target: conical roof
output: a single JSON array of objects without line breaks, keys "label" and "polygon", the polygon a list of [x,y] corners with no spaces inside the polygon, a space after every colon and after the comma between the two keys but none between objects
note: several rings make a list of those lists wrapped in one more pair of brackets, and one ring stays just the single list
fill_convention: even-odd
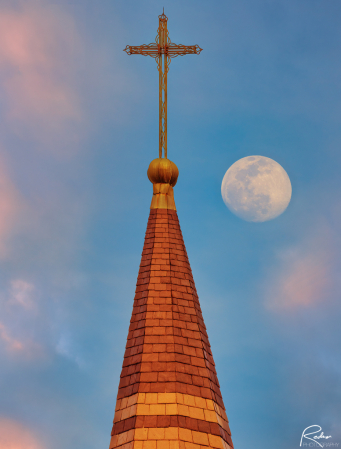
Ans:
[{"label": "conical roof", "polygon": [[210,346],[174,202],[172,185],[163,177],[156,179],[148,173],[149,178],[153,183],[153,197],[138,276],[133,308],[120,380],[111,440],[109,449],[205,449],[209,448],[228,449],[233,447],[231,435]]}]

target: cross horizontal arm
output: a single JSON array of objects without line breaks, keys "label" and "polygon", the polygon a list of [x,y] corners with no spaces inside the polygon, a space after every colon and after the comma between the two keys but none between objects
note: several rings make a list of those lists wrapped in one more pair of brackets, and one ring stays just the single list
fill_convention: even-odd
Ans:
[{"label": "cross horizontal arm", "polygon": [[189,46],[178,44],[170,43],[166,45],[161,46],[154,43],[146,45],[132,46],[127,45],[124,50],[128,55],[137,54],[148,56],[155,58],[163,54],[168,56],[172,58],[189,54],[199,54],[203,50],[197,45],[193,46]]},{"label": "cross horizontal arm", "polygon": [[167,45],[167,52],[166,54],[170,57],[176,57],[180,55],[181,56],[189,54],[199,54],[202,50],[198,45],[192,46],[187,46],[185,45],[171,43]]},{"label": "cross horizontal arm", "polygon": [[128,55],[137,54],[154,57],[155,58],[159,56],[159,46],[154,43],[150,43],[152,44],[136,46],[129,46],[128,44],[124,50]]}]

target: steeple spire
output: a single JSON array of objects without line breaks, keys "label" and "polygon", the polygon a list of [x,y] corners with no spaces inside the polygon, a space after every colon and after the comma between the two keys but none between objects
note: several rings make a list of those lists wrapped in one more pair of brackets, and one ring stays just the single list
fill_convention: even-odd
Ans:
[{"label": "steeple spire", "polygon": [[135,296],[120,381],[111,440],[109,449],[228,449],[233,448],[230,429],[220,389],[210,345],[176,211],[158,208],[150,211],[136,288]]}]

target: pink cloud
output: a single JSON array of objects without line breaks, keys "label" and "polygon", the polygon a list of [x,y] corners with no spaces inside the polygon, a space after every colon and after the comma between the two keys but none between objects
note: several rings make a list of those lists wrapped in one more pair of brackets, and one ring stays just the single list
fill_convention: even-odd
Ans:
[{"label": "pink cloud", "polygon": [[11,280],[10,297],[10,302],[14,304],[18,304],[26,309],[34,309],[35,305],[32,295],[35,290],[34,285],[21,279]]},{"label": "pink cloud", "polygon": [[42,357],[46,354],[46,341],[42,340],[39,330],[39,325],[42,318],[38,305],[38,300],[36,288],[33,284],[22,279],[15,279],[9,282],[9,288],[0,293],[0,314],[1,318],[0,325],[0,348],[4,349],[7,355],[26,360],[35,360]]},{"label": "pink cloud", "polygon": [[1,86],[3,90],[3,95],[7,99],[6,110],[7,123],[13,131],[40,141],[49,148],[55,140],[60,141],[62,132],[65,139],[74,143],[77,139],[78,126],[82,119],[82,114],[76,89],[76,75],[75,60],[80,49],[80,41],[72,18],[59,8],[35,2],[24,2],[19,10],[0,8],[0,52]]},{"label": "pink cloud", "polygon": [[265,284],[266,298],[266,304],[267,308],[278,311],[289,312],[304,308],[317,306],[330,300],[337,285],[337,274],[335,273],[337,240],[333,240],[332,231],[325,226],[317,228],[306,240],[296,247],[284,253],[279,255],[280,264],[269,273]]},{"label": "pink cloud", "polygon": [[8,174],[7,168],[0,157],[0,258],[4,258],[7,254],[8,250],[7,246],[8,239],[11,234],[21,208],[22,204],[19,194]]},{"label": "pink cloud", "polygon": [[24,347],[23,343],[10,336],[8,330],[5,326],[5,325],[0,322],[0,338],[5,345],[6,349],[10,352],[19,352],[23,351]]},{"label": "pink cloud", "polygon": [[45,447],[39,440],[32,430],[31,430],[22,424],[12,420],[5,418],[0,418],[0,449],[44,449]]},{"label": "pink cloud", "polygon": [[318,254],[310,254],[292,261],[292,265],[278,280],[278,288],[277,297],[274,303],[283,308],[292,308],[313,305],[323,300],[331,281],[330,270],[330,262],[328,259],[320,258]]},{"label": "pink cloud", "polygon": [[34,360],[43,356],[44,356],[44,350],[42,346],[38,343],[28,338],[24,338],[18,339],[4,323],[0,322],[0,346],[4,347],[7,354],[12,356],[19,357],[26,360]]}]

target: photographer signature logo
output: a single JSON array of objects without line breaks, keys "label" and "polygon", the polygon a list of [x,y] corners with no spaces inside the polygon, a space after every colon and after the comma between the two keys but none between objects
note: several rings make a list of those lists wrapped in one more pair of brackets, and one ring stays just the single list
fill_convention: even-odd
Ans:
[{"label": "photographer signature logo", "polygon": [[[338,446],[339,443],[325,443],[324,440],[327,440],[333,437],[329,436],[325,436],[320,425],[312,425],[303,430],[300,442],[300,446],[311,447],[315,447],[319,446],[323,448],[323,447]],[[310,440],[310,443],[308,443],[304,440]]]}]

